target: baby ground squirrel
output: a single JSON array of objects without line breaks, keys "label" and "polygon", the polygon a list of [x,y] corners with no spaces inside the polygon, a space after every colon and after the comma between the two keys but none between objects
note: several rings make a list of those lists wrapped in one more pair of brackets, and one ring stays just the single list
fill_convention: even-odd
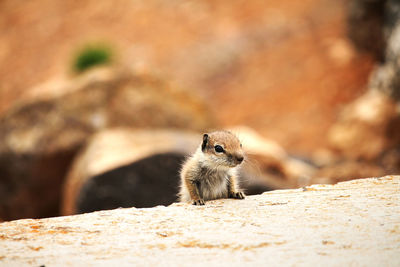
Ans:
[{"label": "baby ground squirrel", "polygon": [[183,165],[181,172],[181,186],[179,195],[181,202],[192,202],[193,205],[204,205],[204,201],[221,198],[229,198],[244,199],[245,196],[243,192],[239,191],[237,183],[237,172],[238,166],[244,159],[244,154],[241,143],[235,135],[228,131],[218,131],[203,135],[203,141],[197,150]]}]

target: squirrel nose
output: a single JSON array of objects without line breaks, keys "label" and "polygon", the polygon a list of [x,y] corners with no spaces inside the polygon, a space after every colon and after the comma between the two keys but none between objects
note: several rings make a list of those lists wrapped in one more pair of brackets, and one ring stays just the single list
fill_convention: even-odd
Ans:
[{"label": "squirrel nose", "polygon": [[244,160],[244,157],[242,156],[236,156],[236,160],[240,163]]}]

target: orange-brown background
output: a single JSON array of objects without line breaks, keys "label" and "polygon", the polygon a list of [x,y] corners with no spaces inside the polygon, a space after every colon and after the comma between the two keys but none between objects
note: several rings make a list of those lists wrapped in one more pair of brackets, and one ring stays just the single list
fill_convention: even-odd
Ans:
[{"label": "orange-brown background", "polygon": [[336,118],[343,105],[363,94],[372,66],[371,58],[356,51],[346,36],[346,1],[322,0],[293,1],[287,0],[257,1],[163,1],[159,0],[141,1],[52,1],[48,0],[32,1],[3,0],[0,4],[0,112],[4,112],[19,98],[33,87],[49,80],[72,77],[71,69],[72,59],[77,50],[88,42],[101,41],[112,45],[117,54],[115,63],[139,71],[158,75],[185,89],[196,91],[208,104],[221,127],[239,124],[246,124],[261,132],[264,136],[276,140],[288,150],[296,154],[307,155],[319,148],[327,146],[326,132]]}]

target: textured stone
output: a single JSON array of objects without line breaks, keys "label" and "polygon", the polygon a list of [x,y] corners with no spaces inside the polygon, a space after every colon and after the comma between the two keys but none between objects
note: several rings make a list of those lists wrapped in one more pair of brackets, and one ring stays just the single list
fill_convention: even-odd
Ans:
[{"label": "textured stone", "polygon": [[141,266],[269,266],[294,266],[398,266],[400,262],[400,190],[400,176],[386,176],[386,177],[355,180],[334,185],[315,185],[299,189],[273,191],[241,200],[224,199],[207,202],[205,206],[200,207],[187,204],[174,204],[168,207],[161,206],[147,209],[130,208],[96,212],[80,215],[34,220],[27,219],[0,223],[0,265],[5,266]]}]

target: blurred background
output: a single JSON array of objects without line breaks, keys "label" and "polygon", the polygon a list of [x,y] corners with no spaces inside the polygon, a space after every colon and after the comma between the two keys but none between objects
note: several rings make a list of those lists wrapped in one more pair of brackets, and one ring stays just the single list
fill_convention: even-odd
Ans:
[{"label": "blurred background", "polygon": [[2,0],[0,7],[0,220],[57,216],[121,207],[150,207],[175,202],[179,179],[179,168],[186,155],[192,153],[200,142],[202,133],[216,129],[231,129],[242,141],[248,156],[241,172],[243,186],[248,194],[256,194],[267,190],[302,187],[315,183],[334,183],[346,180],[400,173],[400,121],[399,117],[400,81],[400,2],[393,0],[310,0],[299,1],[279,0],[259,1],[159,0],[73,1],[38,0],[34,1]]}]

